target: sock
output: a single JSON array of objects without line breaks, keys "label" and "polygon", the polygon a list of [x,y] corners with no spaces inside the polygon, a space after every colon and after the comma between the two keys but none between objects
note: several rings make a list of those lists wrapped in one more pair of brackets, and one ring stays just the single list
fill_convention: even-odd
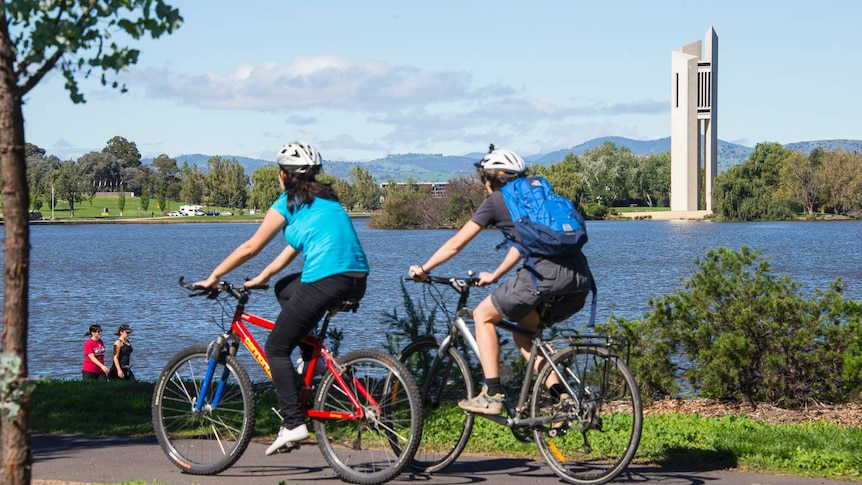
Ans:
[{"label": "sock", "polygon": [[559,399],[560,395],[564,392],[564,389],[561,384],[557,383],[552,385],[549,389],[549,394],[555,399]]},{"label": "sock", "polygon": [[487,393],[490,397],[502,393],[502,389],[499,376],[498,378],[492,378],[486,379],[486,384],[488,389]]}]

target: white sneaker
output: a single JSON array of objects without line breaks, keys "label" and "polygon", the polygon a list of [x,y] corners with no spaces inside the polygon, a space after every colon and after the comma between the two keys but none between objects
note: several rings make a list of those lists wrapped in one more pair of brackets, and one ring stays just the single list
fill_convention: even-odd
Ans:
[{"label": "white sneaker", "polygon": [[278,432],[277,437],[271,445],[267,449],[265,454],[268,456],[274,453],[283,447],[292,447],[294,443],[302,440],[308,437],[309,435],[306,425],[302,424],[292,429],[288,429],[282,426]]},{"label": "white sneaker", "polygon": [[[326,367],[325,360],[321,355],[317,359],[315,366],[313,370],[313,376],[317,376],[321,375],[326,371]],[[303,375],[305,369],[306,363],[301,357],[297,361],[296,366],[296,370],[299,375]]]}]

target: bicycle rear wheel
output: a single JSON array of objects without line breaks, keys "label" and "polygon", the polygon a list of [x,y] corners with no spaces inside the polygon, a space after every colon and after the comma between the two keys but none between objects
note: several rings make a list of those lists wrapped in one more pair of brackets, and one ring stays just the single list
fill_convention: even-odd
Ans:
[{"label": "bicycle rear wheel", "polygon": [[611,481],[624,471],[636,453],[642,430],[642,406],[638,387],[631,373],[623,361],[604,347],[577,345],[562,350],[553,357],[553,362],[566,376],[567,382],[579,395],[560,398],[552,395],[543,384],[552,371],[551,366],[544,366],[534,386],[531,413],[534,418],[555,418],[550,422],[534,429],[534,438],[543,458],[558,476],[569,483],[597,485]]},{"label": "bicycle rear wheel", "polygon": [[339,360],[337,365],[348,389],[341,388],[332,373],[327,372],[320,382],[313,409],[321,411],[353,413],[355,409],[348,396],[354,396],[359,402],[363,416],[356,419],[317,419],[314,423],[316,437],[323,456],[341,478],[349,482],[363,484],[376,484],[385,482],[397,476],[413,457],[420,442],[422,430],[422,411],[420,393],[411,374],[394,356],[375,350],[352,351]]},{"label": "bicycle rear wheel", "polygon": [[413,375],[421,392],[424,412],[424,430],[435,430],[433,440],[424,436],[414,458],[409,465],[420,472],[435,472],[443,469],[457,459],[467,444],[473,427],[474,415],[461,410],[457,404],[459,400],[468,399],[474,395],[474,385],[467,362],[461,354],[451,345],[435,364],[440,343],[432,337],[418,339],[407,346],[400,355],[400,359]]},{"label": "bicycle rear wheel", "polygon": [[[252,434],[255,420],[255,399],[252,384],[246,372],[239,362],[231,355],[223,354],[217,363],[207,394],[201,397],[200,393],[209,362],[208,346],[198,345],[181,350],[169,362],[156,382],[152,403],[152,416],[155,433],[161,447],[170,460],[185,473],[200,475],[213,475],[225,470],[235,463],[246,449]],[[197,412],[194,405],[203,399],[204,404],[202,411]],[[221,392],[217,406],[212,405],[216,392]]]}]

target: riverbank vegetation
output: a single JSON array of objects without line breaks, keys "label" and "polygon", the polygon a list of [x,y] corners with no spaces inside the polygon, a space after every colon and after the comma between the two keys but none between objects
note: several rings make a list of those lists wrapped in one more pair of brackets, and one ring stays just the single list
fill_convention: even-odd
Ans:
[{"label": "riverbank vegetation", "polygon": [[[27,144],[28,181],[32,210],[48,214],[53,206],[55,218],[98,217],[102,214],[90,215],[96,208],[111,208],[110,217],[145,217],[165,214],[181,205],[204,205],[240,214],[267,208],[280,192],[275,164],[255,169],[250,175],[236,159],[211,157],[204,166],[181,164],[166,154],[155,158],[151,165],[144,165],[135,143],[115,135],[101,152],[91,152],[75,160],[61,161],[35,145]],[[862,212],[862,154],[816,148],[808,154],[784,148],[778,143],[759,143],[746,161],[719,174],[714,182],[714,215],[723,220],[785,220],[797,218],[858,217]],[[571,153],[553,164],[530,166],[530,173],[548,178],[557,192],[577,202],[588,218],[602,219],[619,212],[667,210],[670,202],[670,152],[639,156],[628,149],[608,142],[577,156]],[[400,183],[377,180],[359,164],[343,180],[324,173],[321,178],[334,186],[343,205],[350,211],[357,210],[372,214],[370,225],[376,228],[455,228],[467,220],[486,194],[470,170],[448,180],[444,189],[412,179]]]}]

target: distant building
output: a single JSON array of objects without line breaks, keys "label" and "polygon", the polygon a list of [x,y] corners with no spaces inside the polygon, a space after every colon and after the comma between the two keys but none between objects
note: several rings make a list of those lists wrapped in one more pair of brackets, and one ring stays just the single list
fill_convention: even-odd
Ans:
[{"label": "distant building", "polygon": [[[413,187],[418,190],[419,186],[430,186],[430,192],[433,197],[438,198],[442,198],[446,192],[448,184],[448,182],[417,182],[413,183]],[[389,186],[389,182],[385,182],[380,184],[380,188],[384,189]],[[399,182],[395,185],[404,186],[408,184],[405,182]]]}]

